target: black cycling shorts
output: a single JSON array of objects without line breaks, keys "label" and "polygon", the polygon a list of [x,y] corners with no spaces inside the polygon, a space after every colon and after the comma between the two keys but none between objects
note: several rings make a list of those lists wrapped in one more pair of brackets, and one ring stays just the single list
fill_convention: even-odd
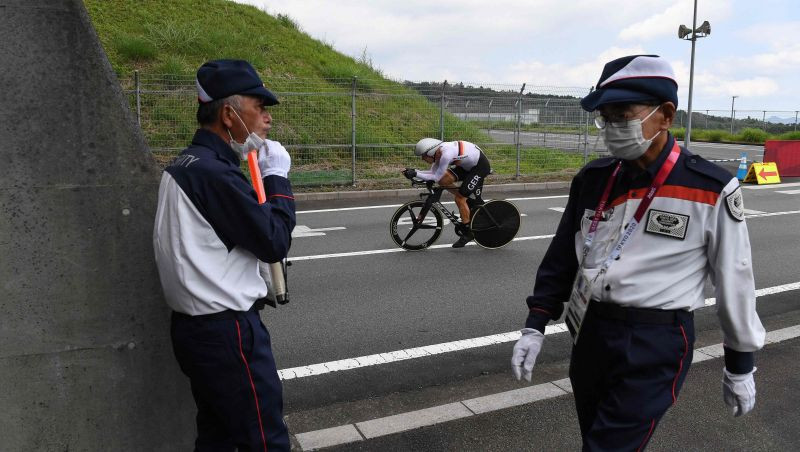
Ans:
[{"label": "black cycling shorts", "polygon": [[489,175],[491,171],[490,163],[487,157],[481,152],[478,162],[472,169],[466,170],[457,165],[453,165],[450,169],[451,173],[455,176],[456,181],[463,181],[458,191],[462,196],[467,197],[474,193],[479,198],[485,177]]}]

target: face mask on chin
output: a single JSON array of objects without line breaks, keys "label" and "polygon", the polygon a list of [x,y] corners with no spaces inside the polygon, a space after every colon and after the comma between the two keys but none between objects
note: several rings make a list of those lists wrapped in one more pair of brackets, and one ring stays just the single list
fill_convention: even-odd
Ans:
[{"label": "face mask on chin", "polygon": [[650,118],[661,106],[658,106],[648,114],[645,118],[619,122],[608,123],[601,131],[604,140],[611,154],[615,157],[625,160],[634,160],[639,158],[648,150],[651,145],[653,140],[661,133],[661,130],[649,139],[644,139],[642,126],[643,122]]},{"label": "face mask on chin", "polygon": [[230,140],[229,144],[233,150],[240,153],[243,159],[246,159],[248,153],[259,149],[266,141],[253,132],[250,132],[235,109],[231,108],[248,133],[248,135],[244,143],[240,143],[234,140],[229,129],[228,132]]}]

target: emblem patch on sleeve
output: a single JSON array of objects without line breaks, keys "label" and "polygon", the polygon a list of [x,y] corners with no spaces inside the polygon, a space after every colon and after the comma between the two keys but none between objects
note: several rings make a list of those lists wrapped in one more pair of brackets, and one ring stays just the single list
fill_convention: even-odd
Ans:
[{"label": "emblem patch on sleeve", "polygon": [[726,197],[726,203],[729,214],[737,221],[744,221],[743,195],[742,194],[741,187],[737,187],[735,191]]},{"label": "emblem patch on sleeve", "polygon": [[645,231],[651,233],[663,235],[683,240],[685,237],[690,217],[686,215],[650,209],[648,213],[648,218]]}]

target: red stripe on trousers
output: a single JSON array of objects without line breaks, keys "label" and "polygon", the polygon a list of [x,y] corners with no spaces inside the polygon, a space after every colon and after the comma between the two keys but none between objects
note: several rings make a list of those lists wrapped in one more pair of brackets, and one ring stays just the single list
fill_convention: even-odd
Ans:
[{"label": "red stripe on trousers", "polygon": [[240,354],[245,366],[253,393],[257,412],[259,426],[263,444],[265,452],[267,451],[267,445],[265,437],[258,399],[257,393],[251,373],[246,359],[243,353],[242,342],[240,327],[238,319],[237,318],[236,323],[239,344]]},{"label": "red stripe on trousers", "polygon": [[654,427],[654,420],[651,420],[651,425],[649,430],[647,434],[637,450],[637,452],[639,452],[643,449],[650,437],[653,431]]},{"label": "red stripe on trousers", "polygon": [[685,331],[682,325],[680,327],[684,340],[685,347],[684,352],[679,362],[678,372],[673,382],[672,389],[672,393],[673,405],[676,401],[676,396],[675,391],[678,379],[682,370],[684,360],[688,352],[688,341],[686,337]]}]

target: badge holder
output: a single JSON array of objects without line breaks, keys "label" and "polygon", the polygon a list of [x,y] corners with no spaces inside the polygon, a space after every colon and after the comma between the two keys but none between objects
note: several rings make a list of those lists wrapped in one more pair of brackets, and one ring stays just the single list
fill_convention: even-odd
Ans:
[{"label": "badge holder", "polygon": [[592,283],[587,279],[581,265],[578,271],[573,285],[565,319],[567,327],[573,339],[573,343],[577,344],[578,339],[582,323],[588,310],[591,297],[591,293]]}]

